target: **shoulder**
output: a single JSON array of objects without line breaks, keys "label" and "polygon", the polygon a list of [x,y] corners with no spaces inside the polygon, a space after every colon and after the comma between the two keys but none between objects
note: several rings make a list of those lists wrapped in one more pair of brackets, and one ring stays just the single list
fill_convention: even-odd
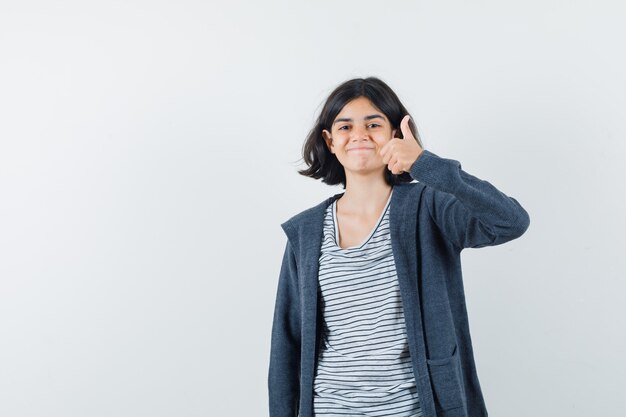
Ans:
[{"label": "shoulder", "polygon": [[333,200],[337,198],[341,193],[327,198],[316,205],[303,210],[293,215],[280,225],[289,238],[293,234],[299,232],[308,227],[315,226],[323,216],[327,207],[331,204]]},{"label": "shoulder", "polygon": [[399,206],[415,206],[415,203],[421,200],[422,193],[429,188],[425,185],[419,182],[411,182],[409,183],[404,183],[394,186],[394,194],[392,202]]},{"label": "shoulder", "polygon": [[[321,227],[326,209],[335,199],[339,197],[342,193],[338,193],[325,199],[316,205],[303,210],[293,215],[280,225],[288,237],[293,237],[299,234],[306,234],[316,230]],[[401,211],[409,207],[414,207],[416,201],[419,201],[421,195],[424,190],[430,188],[419,182],[409,182],[395,185],[392,198],[392,204],[405,207]]]}]

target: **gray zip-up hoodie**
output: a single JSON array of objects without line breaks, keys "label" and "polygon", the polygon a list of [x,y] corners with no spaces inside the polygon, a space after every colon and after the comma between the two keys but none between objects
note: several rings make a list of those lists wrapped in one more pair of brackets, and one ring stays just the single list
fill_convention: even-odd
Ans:
[{"label": "gray zip-up hoodie", "polygon": [[[467,315],[460,259],[462,249],[498,245],[521,236],[529,226],[529,215],[517,200],[504,194],[489,183],[463,171],[458,161],[442,158],[425,149],[409,169],[416,182],[395,185],[390,204],[389,220],[392,248],[405,316],[406,328],[416,385],[424,417],[484,417],[488,415],[476,371]],[[318,270],[323,231],[324,210],[340,196],[341,192],[292,217],[281,225],[287,237],[278,282],[272,329],[268,380],[270,417],[313,417],[313,384],[319,348],[322,315],[318,305]]]}]

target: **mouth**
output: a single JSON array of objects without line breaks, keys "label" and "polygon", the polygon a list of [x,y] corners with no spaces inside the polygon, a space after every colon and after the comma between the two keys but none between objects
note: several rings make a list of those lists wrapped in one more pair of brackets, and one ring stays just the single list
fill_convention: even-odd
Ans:
[{"label": "mouth", "polygon": [[350,151],[362,151],[371,150],[375,148],[363,147],[359,147],[357,148],[351,148],[347,150]]}]

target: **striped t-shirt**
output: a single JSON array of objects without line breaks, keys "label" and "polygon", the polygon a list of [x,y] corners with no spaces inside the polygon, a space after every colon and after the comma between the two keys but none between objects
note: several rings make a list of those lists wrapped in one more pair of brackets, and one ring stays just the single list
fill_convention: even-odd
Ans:
[{"label": "striped t-shirt", "polygon": [[323,315],[323,337],[314,380],[314,416],[377,416],[418,417],[422,415],[410,358],[400,291],[392,251],[388,217],[391,194],[373,230],[361,245],[342,249],[338,244],[338,227],[336,219],[336,199],[326,210],[324,221],[324,233],[319,264],[319,285]]}]

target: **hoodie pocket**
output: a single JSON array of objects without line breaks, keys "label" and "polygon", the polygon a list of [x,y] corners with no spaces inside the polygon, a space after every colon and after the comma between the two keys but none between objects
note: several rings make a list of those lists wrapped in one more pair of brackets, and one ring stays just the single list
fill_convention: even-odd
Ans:
[{"label": "hoodie pocket", "polygon": [[455,346],[452,355],[443,358],[433,359],[427,359],[427,361],[436,407],[442,410],[450,410],[464,406],[462,390],[459,359],[456,344]]}]

